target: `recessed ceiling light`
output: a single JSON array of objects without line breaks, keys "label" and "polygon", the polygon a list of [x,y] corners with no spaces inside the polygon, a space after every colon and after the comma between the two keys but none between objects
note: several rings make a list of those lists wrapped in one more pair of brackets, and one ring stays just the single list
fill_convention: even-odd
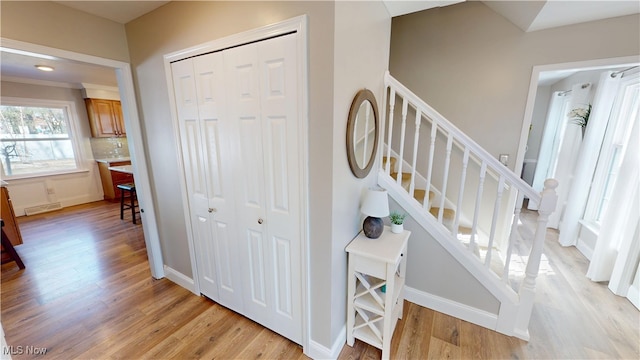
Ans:
[{"label": "recessed ceiling light", "polygon": [[42,71],[50,72],[54,70],[54,68],[50,66],[44,65],[35,65],[36,68]]}]

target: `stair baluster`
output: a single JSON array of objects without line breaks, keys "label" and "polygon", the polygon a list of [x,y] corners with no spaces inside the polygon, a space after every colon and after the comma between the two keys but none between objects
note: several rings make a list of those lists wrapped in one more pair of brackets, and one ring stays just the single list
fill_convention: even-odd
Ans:
[{"label": "stair baluster", "polygon": [[[387,73],[384,78],[388,91],[388,122],[386,150],[378,180],[407,212],[492,293],[501,302],[494,329],[506,334],[528,339],[527,328],[533,304],[535,281],[538,271],[547,221],[550,213],[555,209],[557,181],[552,179],[545,182],[545,191],[540,195],[509,169],[452,124],[440,114]],[[518,225],[525,197],[539,204],[538,226],[526,266],[526,276],[510,277],[510,263],[519,240]],[[409,107],[416,112],[413,139],[413,147],[410,160],[405,161],[404,155],[407,128],[406,124]],[[429,138],[422,141],[428,144],[428,154],[420,154],[419,149],[421,128],[430,132]],[[398,124],[394,124],[395,108],[396,101],[402,101],[402,108],[397,115],[402,117]],[[417,171],[418,164],[423,165],[421,156],[426,157],[426,179]],[[394,126],[399,126],[399,143],[392,143]],[[450,181],[459,181],[458,189],[448,189]],[[431,198],[438,193],[437,207],[431,207]],[[464,247],[465,238],[461,236],[469,234],[468,247]],[[483,259],[479,250],[486,247],[486,254]],[[442,183],[432,183],[433,179],[441,179]],[[462,158],[457,157],[458,151],[463,152]],[[494,266],[500,261],[506,261],[500,266]]]},{"label": "stair baluster", "polygon": [[448,180],[450,163],[451,161],[451,154],[453,141],[453,137],[451,133],[449,133],[447,141],[445,157],[445,163],[443,173],[443,179],[440,200],[440,205],[438,215],[438,222],[443,224],[443,217],[445,206],[445,202],[447,191]]},{"label": "stair baluster", "polygon": [[414,143],[412,161],[412,168],[411,179],[409,189],[409,195],[414,198],[415,190],[416,168],[418,152],[418,148],[417,144],[419,144],[420,125],[422,116],[421,112],[418,108],[416,111],[415,125],[414,136]]},{"label": "stair baluster", "polygon": [[[465,184],[468,164],[469,158],[469,148],[465,147],[464,151],[461,177],[459,190],[458,193],[458,200],[456,205],[456,209],[462,209],[462,201],[464,194]],[[453,234],[459,234],[460,217],[461,211],[457,211],[455,215],[454,223],[453,228]]]},{"label": "stair baluster", "polygon": [[487,167],[486,162],[483,161],[481,167],[479,178],[479,183],[477,191],[476,202],[471,233],[469,247],[469,251],[472,253],[476,253],[477,250],[476,239],[478,227],[478,221],[480,214],[480,210],[481,206]]},{"label": "stair baluster", "polygon": [[519,241],[518,231],[517,229],[520,219],[521,210],[523,205],[524,197],[521,191],[518,191],[518,195],[514,212],[509,240],[507,252],[502,277],[503,280],[507,285],[509,281],[509,269],[512,255],[514,247],[517,241]]},{"label": "stair baluster", "polygon": [[[388,134],[387,144],[392,144],[391,143],[393,130],[393,124],[395,104],[395,99],[396,95],[394,89],[390,89],[389,105]],[[390,165],[391,161],[386,162],[385,174],[390,175],[392,171]],[[386,158],[390,160],[391,158],[391,146],[389,145],[387,148],[387,154]]]},{"label": "stair baluster", "polygon": [[503,176],[500,176],[497,190],[497,194],[494,206],[494,210],[493,215],[487,251],[485,258],[485,266],[489,268],[490,264],[492,255],[496,229],[499,217],[501,204],[505,181]]},{"label": "stair baluster", "polygon": [[[433,171],[433,162],[435,150],[435,146],[437,131],[437,119],[431,119],[431,123],[430,146],[428,162],[428,168],[426,182],[426,190],[430,192],[430,187]],[[423,206],[428,212],[429,206],[425,200]]]},{"label": "stair baluster", "polygon": [[397,178],[396,180],[399,185],[403,187],[403,171],[402,166],[403,168],[404,151],[404,147],[406,128],[406,120],[408,109],[408,100],[405,98],[403,98],[402,111],[402,116],[400,140],[400,145],[399,160]]}]

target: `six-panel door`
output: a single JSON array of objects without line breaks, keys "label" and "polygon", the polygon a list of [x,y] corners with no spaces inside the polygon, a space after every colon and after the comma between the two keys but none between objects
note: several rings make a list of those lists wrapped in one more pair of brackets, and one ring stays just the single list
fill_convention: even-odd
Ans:
[{"label": "six-panel door", "polygon": [[176,101],[180,126],[184,165],[192,217],[191,222],[197,255],[198,277],[202,293],[300,344],[302,335],[300,260],[301,233],[300,160],[298,128],[296,33],[181,61],[172,64]]}]

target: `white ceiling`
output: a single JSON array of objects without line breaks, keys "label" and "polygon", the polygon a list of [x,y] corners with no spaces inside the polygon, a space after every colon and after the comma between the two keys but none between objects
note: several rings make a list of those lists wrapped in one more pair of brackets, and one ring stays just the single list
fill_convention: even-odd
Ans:
[{"label": "white ceiling", "polygon": [[[525,31],[533,31],[594,20],[640,13],[640,0],[608,1],[570,1],[550,0],[548,1],[483,1],[483,3]],[[117,86],[113,69],[93,65],[73,62],[63,59],[44,59],[1,51],[0,56],[0,72],[3,80],[9,80],[81,88],[82,83]],[[170,1],[133,1],[120,0],[116,1],[54,1],[60,4],[70,7],[124,24],[158,8]],[[391,16],[399,16],[410,13],[438,7],[454,5],[465,0],[383,0]],[[35,69],[39,63],[55,67],[57,71],[45,73]]]},{"label": "white ceiling", "polygon": [[487,6],[513,23],[524,31],[529,32],[562,26],[640,13],[640,1],[636,0],[601,1],[588,0],[584,1],[549,0],[547,1],[481,1]]},{"label": "white ceiling", "polygon": [[120,23],[125,24],[145,14],[150,12],[163,5],[171,1],[137,1],[117,0],[115,1],[54,1],[54,2],[85,12],[111,20]]},{"label": "white ceiling", "polygon": [[[114,69],[86,63],[72,61],[48,56],[44,57],[31,56],[33,54],[14,53],[12,49],[8,49],[2,48],[0,55],[0,73],[3,81],[10,81],[81,89],[83,83],[95,84],[105,86],[117,87],[117,82]],[[36,69],[35,65],[46,65],[56,68],[51,72],[44,72]]]}]

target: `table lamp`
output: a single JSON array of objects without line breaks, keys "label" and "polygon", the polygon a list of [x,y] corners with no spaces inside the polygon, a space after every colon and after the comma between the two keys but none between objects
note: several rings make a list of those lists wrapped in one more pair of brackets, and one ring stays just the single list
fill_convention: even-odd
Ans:
[{"label": "table lamp", "polygon": [[381,218],[389,215],[388,197],[386,189],[377,188],[379,189],[368,189],[360,211],[365,215],[367,215],[363,223],[363,232],[368,238],[377,239],[382,233],[384,229],[383,221]]}]

